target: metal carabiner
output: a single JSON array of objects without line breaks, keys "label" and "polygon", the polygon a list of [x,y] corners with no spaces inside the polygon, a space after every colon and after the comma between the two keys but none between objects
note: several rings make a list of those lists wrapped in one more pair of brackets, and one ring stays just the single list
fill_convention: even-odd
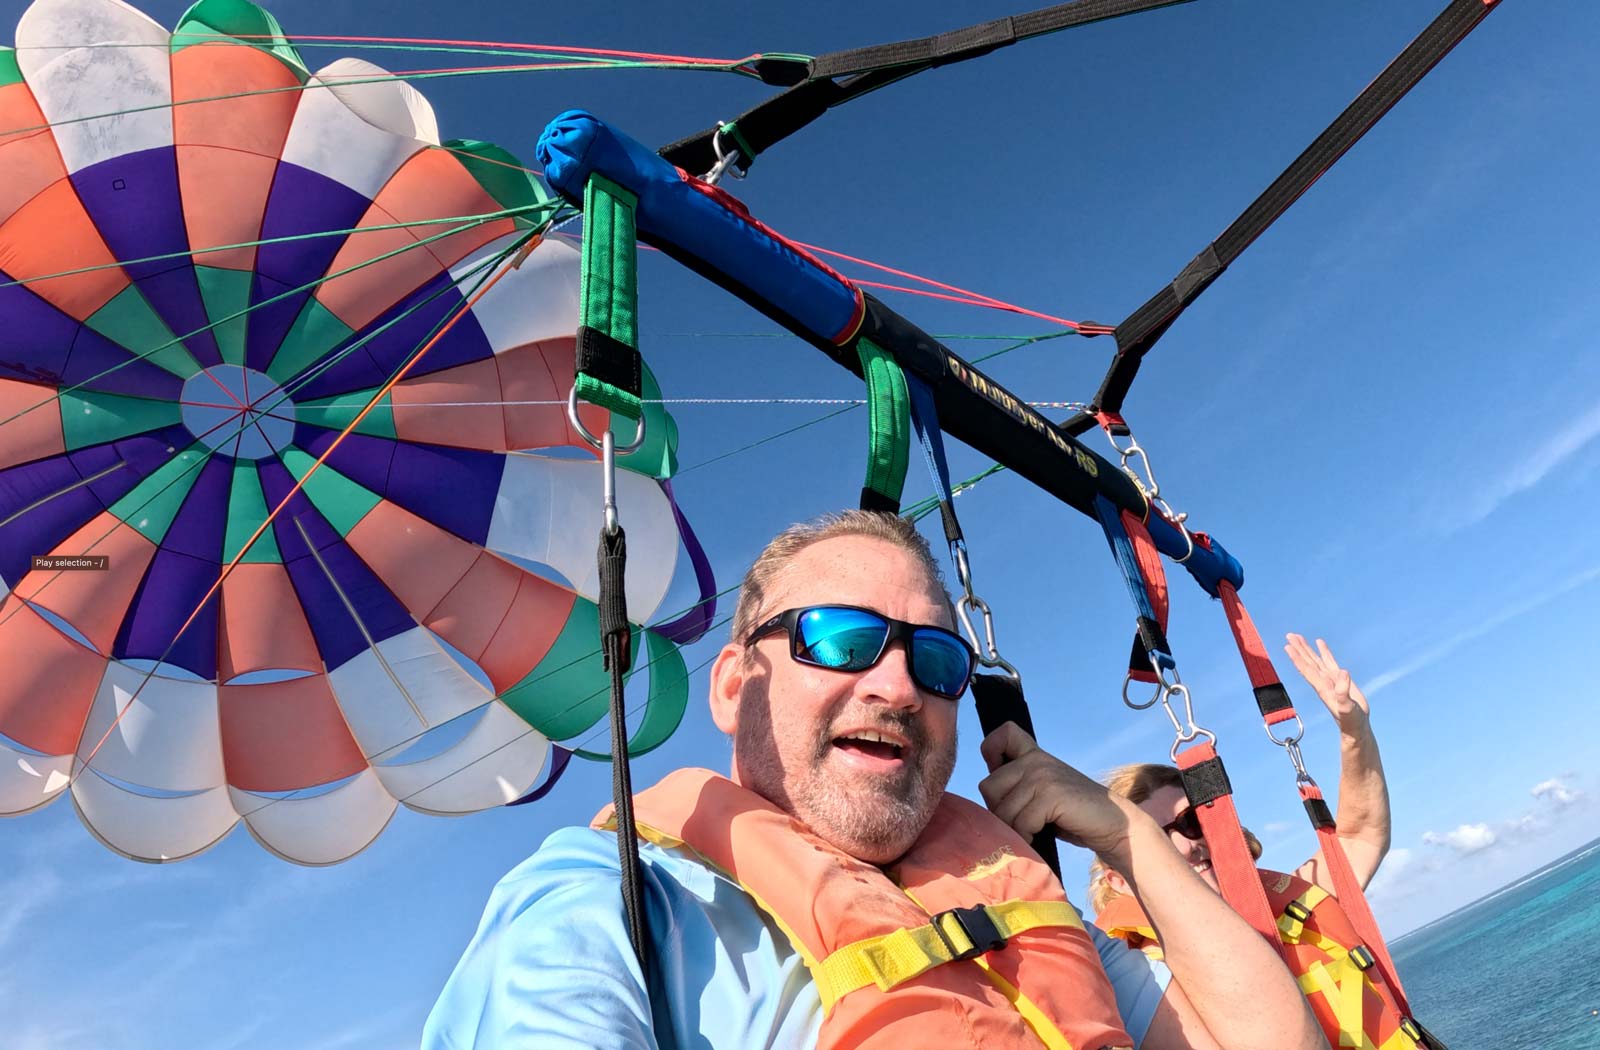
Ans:
[{"label": "metal carabiner", "polygon": [[1157,511],[1166,522],[1178,530],[1183,537],[1186,544],[1186,553],[1181,557],[1172,559],[1177,564],[1183,564],[1193,556],[1196,546],[1193,535],[1184,524],[1188,514],[1176,512],[1165,498],[1157,496],[1149,500],[1149,505]]},{"label": "metal carabiner", "polygon": [[1307,770],[1299,743],[1297,738],[1282,743],[1296,771],[1296,785],[1302,785],[1316,787],[1316,783]]},{"label": "metal carabiner", "polygon": [[627,446],[617,447],[614,435],[609,428],[598,438],[584,425],[578,411],[578,392],[575,384],[569,394],[567,405],[568,420],[583,439],[601,452],[602,466],[604,527],[607,534],[612,536],[618,530],[620,521],[616,505],[615,459],[618,454],[628,454],[642,447],[646,430],[645,418],[642,412],[637,422],[635,436]]},{"label": "metal carabiner", "polygon": [[[1183,745],[1204,736],[1213,746],[1217,739],[1215,733],[1201,726],[1195,721],[1192,708],[1192,697],[1186,685],[1179,680],[1169,685],[1163,679],[1163,690],[1160,698],[1163,708],[1174,728],[1175,740],[1170,753],[1175,763],[1179,751]],[[1172,703],[1173,694],[1182,694],[1184,715],[1181,721]]]},{"label": "metal carabiner", "polygon": [[[956,601],[955,609],[961,628],[976,653],[979,664],[1004,671],[1013,679],[1020,682],[1020,675],[1016,668],[1002,657],[997,647],[992,612],[986,602],[969,591]],[[984,635],[980,639],[972,620],[973,611],[981,615]]]},{"label": "metal carabiner", "polygon": [[719,125],[718,130],[712,134],[711,142],[716,161],[713,167],[702,177],[702,181],[709,185],[716,185],[726,173],[737,179],[745,179],[748,170],[741,170],[737,163],[743,155],[737,146],[731,148],[730,152],[725,153],[722,144],[723,129],[728,125],[724,123]]}]

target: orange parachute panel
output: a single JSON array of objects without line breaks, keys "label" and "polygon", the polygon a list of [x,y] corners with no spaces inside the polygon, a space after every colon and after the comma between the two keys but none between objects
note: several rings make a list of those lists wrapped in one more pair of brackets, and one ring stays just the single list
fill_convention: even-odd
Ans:
[{"label": "orange parachute panel", "polygon": [[282,682],[245,685],[222,685],[218,690],[223,758],[229,785],[243,790],[262,792],[286,791],[333,782],[363,771],[368,766],[344,719],[326,676],[319,674]]}]

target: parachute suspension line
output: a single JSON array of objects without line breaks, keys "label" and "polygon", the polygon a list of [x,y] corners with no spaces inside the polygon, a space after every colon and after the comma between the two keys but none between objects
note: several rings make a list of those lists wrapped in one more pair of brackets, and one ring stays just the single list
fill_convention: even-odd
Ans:
[{"label": "parachute suspension line", "polygon": [[[797,240],[797,245],[810,251],[925,284],[954,294],[945,298],[955,301],[984,306],[1056,323],[1080,335],[1093,336],[1109,334],[1114,330],[1109,326],[1093,322],[1077,322],[1034,311],[976,292],[882,264]],[[889,285],[856,280],[856,284],[922,294],[910,289]]]},{"label": "parachute suspension line", "polygon": [[[634,69],[683,69],[684,63],[618,61],[534,63],[393,71],[377,75],[338,77],[327,79],[320,77],[295,85],[256,89],[154,103],[14,128],[0,129],[0,136],[30,134],[49,129],[155,111],[168,111],[184,106],[330,88],[510,73]],[[714,69],[709,66],[693,66],[694,71]],[[738,72],[732,65],[717,71]]]},{"label": "parachute suspension line", "polygon": [[[445,287],[412,305],[389,321],[363,336],[327,360],[304,378],[308,382],[411,315],[469,278],[477,275],[480,283],[495,266],[516,254],[520,249],[518,245],[511,245],[507,249],[475,264],[461,275],[460,282]],[[203,468],[218,449],[209,445],[193,463],[176,472],[173,477],[153,491],[149,498],[132,508],[131,513],[136,513],[158,500],[171,488],[181,482],[193,472]],[[196,437],[196,443],[204,445],[204,439],[233,423],[237,428],[218,444],[225,444],[227,440],[242,433],[245,426],[227,419],[209,428]],[[42,594],[63,574],[58,570],[31,592],[32,598]],[[119,526],[115,525],[89,544],[83,553],[91,553],[102,542],[114,534]],[[63,490],[11,515],[8,521],[69,491]],[[23,601],[10,611],[0,615],[1,627],[29,603]],[[119,463],[74,486],[75,489],[98,479],[123,465]],[[26,413],[25,412],[0,421],[0,427]]]},{"label": "parachute suspension line", "polygon": [[[954,505],[947,461],[934,396],[927,383],[913,373],[903,373],[911,422],[936,491],[933,499],[941,514],[941,523],[962,592],[955,605],[960,628],[977,654],[980,665],[999,673],[977,673],[970,682],[981,728],[986,736],[1011,721],[1031,737],[1036,734],[1018,670],[1001,655],[997,645],[992,609],[975,591],[968,550]],[[1030,845],[1059,880],[1060,862],[1056,837],[1048,826],[1034,835]],[[973,618],[981,619],[982,634]]]},{"label": "parachute suspension line", "polygon": [[[405,37],[228,33],[228,40],[275,42],[282,41],[297,49],[328,48],[407,52],[435,52],[468,54],[570,56],[576,61],[586,58],[612,61],[635,61],[657,65],[702,67],[718,71],[727,70],[751,76],[742,67],[765,56],[755,55],[740,59],[710,58],[548,44]],[[180,46],[195,44],[210,46],[220,42],[216,33],[190,33],[174,32],[170,42]],[[100,44],[93,47],[150,47],[146,44]]]},{"label": "parachute suspension line", "polygon": [[[679,470],[677,476],[687,474],[827,421],[854,409],[867,401],[852,401],[841,409],[818,416],[799,424]],[[1013,341],[1011,345],[972,360],[973,364],[989,360],[1036,343],[1064,337],[1068,332],[1059,332],[1030,337],[998,337]],[[1009,468],[996,464],[953,487],[958,494],[994,473]],[[1030,407],[1080,410],[1085,407],[1082,402],[1026,402]],[[935,498],[925,506],[921,502],[907,514],[917,520],[938,506]],[[981,336],[941,336],[948,339],[988,339],[997,337]],[[776,333],[773,337],[784,338],[789,333]]]},{"label": "parachute suspension line", "polygon": [[625,596],[626,540],[615,499],[615,459],[618,449],[610,425],[596,438],[578,412],[580,399],[636,421],[635,437],[621,452],[633,451],[644,443],[646,421],[641,403],[643,363],[638,348],[636,195],[597,173],[585,182],[579,329],[576,350],[576,371],[568,405],[569,420],[578,433],[602,452],[603,516],[597,555],[599,571],[598,615],[601,647],[610,682],[610,723],[613,788],[622,897],[630,940],[648,991],[652,964],[633,805],[625,709],[625,683],[632,656],[632,626],[627,617]]},{"label": "parachute suspension line", "polygon": [[73,772],[69,786],[86,770],[155,674],[155,668],[166,659],[186,631],[221,588],[227,578],[287,505],[371,411],[414,366],[511,268],[503,264],[486,280],[480,280],[478,288],[447,316],[427,342],[379,389],[362,409],[301,476],[222,569],[216,582],[212,584],[177,630],[161,656],[146,672],[81,764]]},{"label": "parachute suspension line", "polygon": [[[0,427],[8,424],[43,405],[52,404],[64,395],[73,393],[131,364],[148,358],[169,348],[180,345],[184,340],[232,322],[282,300],[307,292],[321,284],[399,255],[480,226],[495,219],[489,218],[466,223],[419,240],[332,273],[327,274],[209,323],[148,350],[135,354],[70,387],[58,389],[55,395],[0,421]],[[302,380],[296,379],[286,384],[279,397],[261,411],[268,412],[293,394],[289,386],[299,387]],[[349,347],[324,364],[329,367],[355,348]]]},{"label": "parachute suspension line", "polygon": [[1216,735],[1195,721],[1191,694],[1179,674],[1165,634],[1168,606],[1165,573],[1153,542],[1140,517],[1099,496],[1096,502],[1096,514],[1136,609],[1137,626],[1132,665],[1143,659],[1144,667],[1130,666],[1129,681],[1144,680],[1156,683],[1156,694],[1142,704],[1129,698],[1125,683],[1124,702],[1136,709],[1146,709],[1159,703],[1174,727],[1173,762],[1179,768],[1186,796],[1200,823],[1222,895],[1237,912],[1281,954],[1285,950],[1278,936],[1277,924],[1243,833],[1232,797],[1232,787],[1216,747]]},{"label": "parachute suspension line", "polygon": [[[522,216],[560,208],[562,203],[552,201],[486,213],[365,226],[357,228],[331,229],[187,250],[120,260],[23,278],[0,281],[0,289],[35,284],[54,279],[125,267],[201,256],[233,250],[327,238],[453,223],[470,223]],[[473,158],[491,163],[493,158]],[[461,232],[459,227],[450,233]],[[199,329],[190,336],[207,329]]]},{"label": "parachute suspension line", "polygon": [[345,590],[331,570],[321,552],[316,547],[300,515],[292,519],[302,541],[356,625],[368,647],[391,682],[409,706],[420,725],[426,730],[429,726],[429,722],[419,705],[394,670],[385,656]]}]

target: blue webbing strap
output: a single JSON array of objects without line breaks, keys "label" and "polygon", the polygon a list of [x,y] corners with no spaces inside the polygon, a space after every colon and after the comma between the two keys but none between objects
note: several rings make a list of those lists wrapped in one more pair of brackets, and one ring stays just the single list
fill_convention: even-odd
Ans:
[{"label": "blue webbing strap", "polygon": [[[1145,650],[1151,669],[1173,670],[1175,665],[1163,628],[1151,604],[1148,588],[1134,550],[1133,543],[1121,521],[1120,512],[1116,505],[1102,496],[1095,499],[1095,511],[1133,601],[1138,619],[1139,642]],[[1132,668],[1129,673],[1143,669]]]},{"label": "blue webbing strap", "polygon": [[958,549],[965,552],[965,544],[953,506],[953,497],[948,467],[935,405],[931,389],[921,378],[907,371],[905,375],[912,424],[924,454],[924,458],[936,489],[946,538],[951,548],[952,559],[956,559]]},{"label": "blue webbing strap", "polygon": [[[953,560],[959,568],[966,559],[966,547],[953,505],[953,496],[936,408],[931,390],[920,377],[907,370],[905,375],[911,419],[937,492],[945,532]],[[974,674],[971,685],[975,708],[985,737],[1010,721],[1031,737],[1037,738],[1019,676],[1013,670],[1011,674]],[[1055,875],[1060,879],[1060,861],[1054,829],[1044,828],[1033,837],[1030,845]]]}]

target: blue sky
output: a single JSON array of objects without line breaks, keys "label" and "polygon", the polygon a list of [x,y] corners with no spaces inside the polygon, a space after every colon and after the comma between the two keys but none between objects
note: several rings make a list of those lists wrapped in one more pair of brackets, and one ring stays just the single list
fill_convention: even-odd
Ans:
[{"label": "blue sky", "polygon": [[[1444,913],[1591,838],[1600,824],[1600,758],[1588,687],[1600,559],[1591,540],[1600,484],[1600,358],[1590,350],[1597,315],[1594,105],[1600,79],[1591,54],[1600,8],[1507,1],[1192,307],[1150,358],[1126,407],[1172,501],[1245,563],[1245,600],[1270,643],[1289,629],[1327,638],[1370,693],[1394,797],[1395,849],[1373,893],[1379,917],[1396,934]],[[902,83],[835,112],[768,154],[734,190],[767,222],[799,239],[895,265],[1064,317],[1119,321],[1223,228],[1443,5],[1437,0],[1307,6],[1262,0],[1204,1],[1040,40]],[[66,801],[0,825],[0,1013],[10,1047],[380,1050],[408,1046],[474,925],[491,884],[557,826],[585,820],[610,797],[606,767],[579,763],[545,802],[448,821],[402,811],[371,850],[334,869],[300,869],[274,859],[239,830],[203,857],[161,868],[120,860],[84,833]],[[995,609],[1004,654],[1024,672],[1042,741],[1085,771],[1165,756],[1171,732],[1160,714],[1127,711],[1117,697],[1133,614],[1095,526],[1005,473],[959,500],[980,591]],[[694,5],[388,4],[292,0],[271,6],[288,32],[531,40],[729,57],[766,49],[813,53],[939,31],[1015,12],[1004,2],[760,5],[711,0]],[[697,465],[821,414],[816,406],[683,406],[680,496],[726,587],[783,524],[852,502],[860,486],[865,416],[858,411],[697,469]],[[857,381],[756,314],[658,256],[642,264],[644,350],[668,397],[859,397]],[[746,108],[768,89],[716,74],[622,71],[470,78],[424,85],[446,136],[491,139],[528,158],[543,122],[564,108],[585,106],[647,142],[665,142]],[[1313,850],[1284,757],[1266,742],[1218,607],[1175,572],[1172,640],[1202,721],[1220,733],[1244,819],[1267,843],[1266,863],[1291,868]],[[1108,359],[1110,341],[1067,338],[1012,352],[985,367],[1028,400],[1087,399]],[[728,749],[703,710],[703,671],[675,740],[635,764],[638,783],[689,763],[725,769]],[[932,333],[1021,335],[1048,332],[1042,322],[901,296],[889,301]],[[1332,722],[1283,660],[1308,726],[1308,760],[1327,789],[1338,781]],[[970,710],[953,788],[970,794],[983,773]],[[1067,889],[1080,898],[1087,858],[1067,850]],[[971,474],[988,461],[954,446],[954,473]],[[169,26],[184,5],[163,0],[143,7]],[[691,668],[715,653],[717,636],[688,650]],[[972,356],[1007,344],[955,342]]]}]

